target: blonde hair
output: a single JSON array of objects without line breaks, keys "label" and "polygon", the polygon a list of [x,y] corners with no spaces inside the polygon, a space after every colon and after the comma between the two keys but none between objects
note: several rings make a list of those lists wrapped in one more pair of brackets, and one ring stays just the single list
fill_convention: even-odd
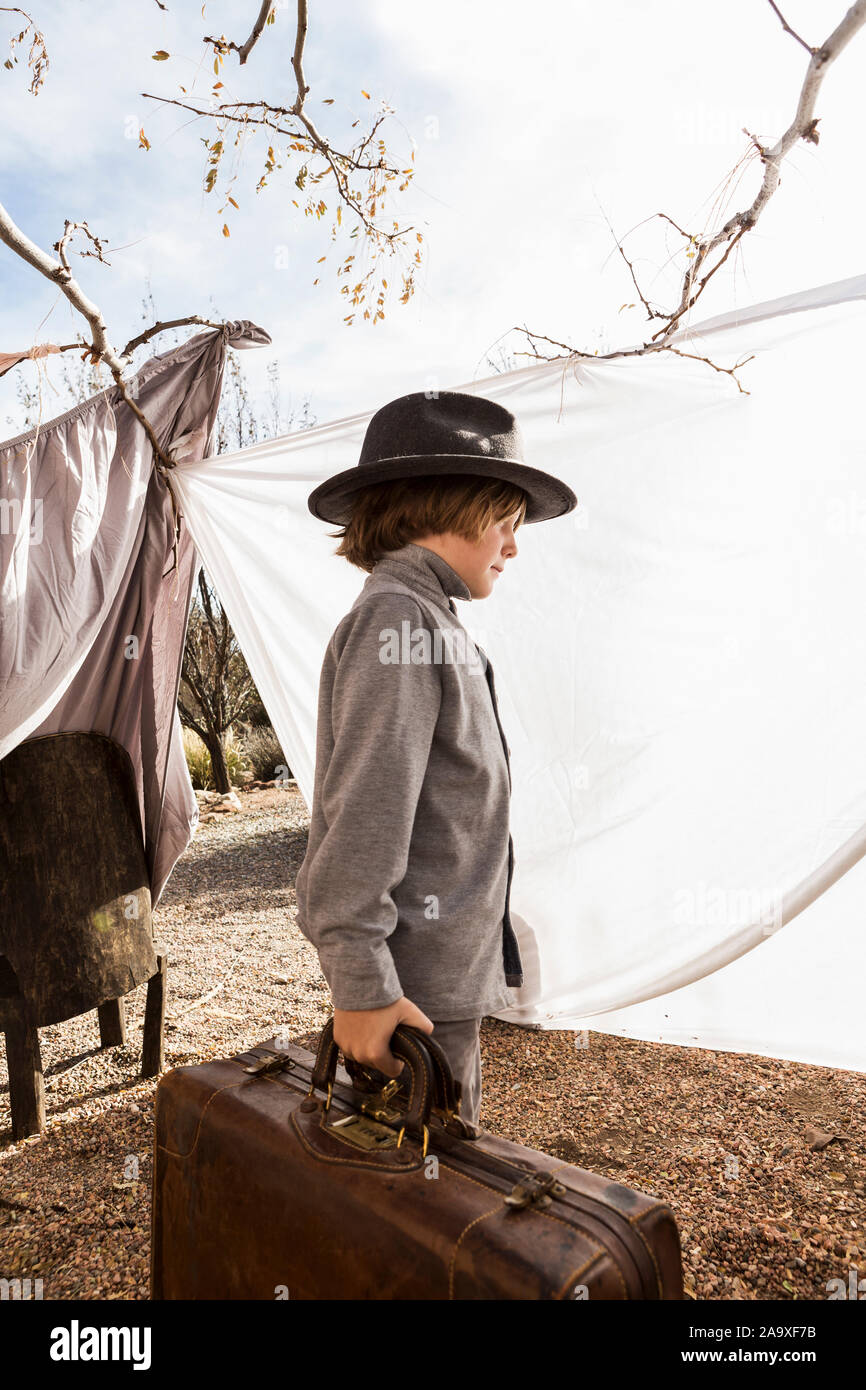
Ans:
[{"label": "blonde hair", "polygon": [[368,573],[386,552],[398,549],[421,536],[451,532],[470,540],[479,540],[490,525],[519,511],[517,526],[523,523],[528,497],[524,489],[503,480],[462,474],[444,474],[380,482],[360,489],[355,496],[349,522],[331,538],[341,540],[335,553]]}]

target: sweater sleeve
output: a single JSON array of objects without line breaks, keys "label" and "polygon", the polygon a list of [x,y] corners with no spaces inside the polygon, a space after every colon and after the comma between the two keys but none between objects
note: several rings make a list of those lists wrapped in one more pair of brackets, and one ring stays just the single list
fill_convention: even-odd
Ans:
[{"label": "sweater sleeve", "polygon": [[[442,700],[441,670],[434,661],[383,661],[388,631],[395,632],[398,658],[402,636],[422,625],[420,604],[408,594],[396,592],[373,595],[351,613],[345,627],[335,632],[330,714],[333,745],[320,785],[320,807],[325,830],[307,871],[305,931],[315,945],[337,1009],[383,1008],[400,998],[403,992],[387,942],[399,919],[392,893],[406,875],[413,824]],[[403,648],[412,655],[411,640]]]}]

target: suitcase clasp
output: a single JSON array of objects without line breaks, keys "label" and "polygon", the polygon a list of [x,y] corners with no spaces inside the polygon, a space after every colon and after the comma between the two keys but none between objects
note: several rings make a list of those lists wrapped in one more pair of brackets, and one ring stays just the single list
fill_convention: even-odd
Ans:
[{"label": "suitcase clasp", "polygon": [[359,1093],[358,1108],[373,1119],[386,1123],[393,1123],[399,1120],[401,1112],[387,1103],[399,1088],[399,1078],[392,1078],[380,1091],[373,1093]]},{"label": "suitcase clasp", "polygon": [[514,1186],[510,1195],[505,1197],[505,1204],[515,1208],[521,1208],[531,1205],[542,1207],[549,1205],[551,1201],[551,1193],[562,1196],[566,1190],[561,1183],[556,1182],[553,1174],[539,1171],[531,1173],[526,1179]]},{"label": "suitcase clasp", "polygon": [[295,1065],[294,1059],[287,1053],[277,1052],[276,1054],[262,1059],[251,1065],[244,1067],[245,1073],[256,1077],[280,1071],[284,1069],[292,1069]]}]

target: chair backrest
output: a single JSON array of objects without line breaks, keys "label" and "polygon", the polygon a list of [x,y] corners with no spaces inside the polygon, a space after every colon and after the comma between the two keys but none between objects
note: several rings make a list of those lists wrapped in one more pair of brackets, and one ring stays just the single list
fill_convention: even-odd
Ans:
[{"label": "chair backrest", "polygon": [[102,733],[74,731],[25,740],[0,762],[0,954],[12,968],[31,1020],[36,1027],[76,1016],[111,998],[120,997],[155,974],[150,888],[134,769],[126,749]]}]

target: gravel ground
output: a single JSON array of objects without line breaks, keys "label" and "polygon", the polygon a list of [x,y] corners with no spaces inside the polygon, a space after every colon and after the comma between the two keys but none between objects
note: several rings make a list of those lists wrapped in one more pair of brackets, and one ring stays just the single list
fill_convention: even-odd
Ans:
[{"label": "gravel ground", "polygon": [[[771,1059],[622,1039],[595,1032],[529,1030],[487,1018],[481,1032],[484,1085],[481,1120],[484,1127],[666,1200],[677,1215],[689,1299],[825,1300],[831,1279],[866,1278],[865,1074]],[[154,1080],[138,1078],[145,986],[126,999],[129,1045],[100,1051],[96,1013],[41,1030],[48,1122],[45,1134],[12,1144],[5,1056],[0,1048],[0,1277],[41,1279],[44,1299],[148,1299]],[[302,1046],[311,1046],[330,1013],[330,997],[314,951],[295,926],[294,878],[305,851],[308,817],[301,794],[295,788],[240,792],[243,810],[205,822],[173,872],[155,916],[155,937],[169,952],[166,1068],[232,1055],[285,1029]]]}]

